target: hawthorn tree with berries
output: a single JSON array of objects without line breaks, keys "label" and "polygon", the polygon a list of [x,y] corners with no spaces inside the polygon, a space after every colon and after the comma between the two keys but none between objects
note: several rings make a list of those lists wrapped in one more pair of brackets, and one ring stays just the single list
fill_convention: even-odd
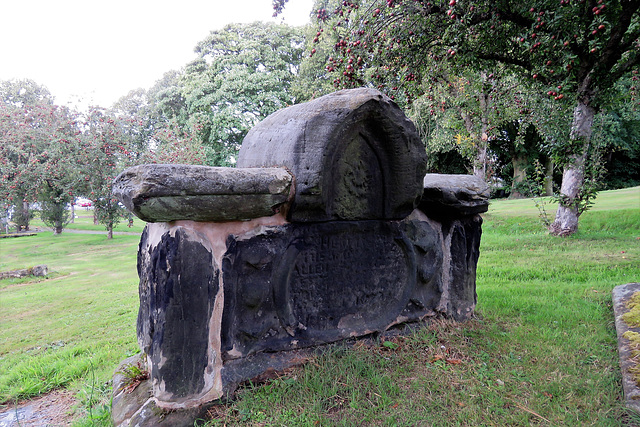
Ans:
[{"label": "hawthorn tree with berries", "polygon": [[[48,97],[27,100],[14,101],[0,103],[0,156],[2,160],[0,185],[5,209],[12,206],[16,209],[14,220],[18,229],[28,230],[30,215],[29,204],[36,201],[40,203],[40,216],[44,223],[53,228],[55,234],[60,234],[68,221],[67,204],[73,200],[77,183],[73,167],[79,147],[75,113],[67,108],[53,105]],[[33,86],[27,82],[26,89],[17,92],[21,94],[30,94],[29,88]]]},{"label": "hawthorn tree with berries", "polygon": [[[432,61],[445,61],[452,67],[474,67],[480,71],[491,69],[497,63],[503,64],[523,78],[536,84],[537,90],[556,102],[573,104],[572,121],[561,138],[556,139],[556,152],[564,152],[562,185],[560,191],[560,204],[550,231],[555,235],[570,235],[577,231],[579,217],[595,194],[585,187],[585,174],[593,148],[591,138],[595,113],[606,106],[606,92],[623,76],[632,74],[636,80],[640,58],[640,0],[560,0],[552,2],[536,0],[530,2],[454,0],[345,0],[335,10],[319,7],[316,15],[322,28],[328,23],[341,31],[342,36],[335,45],[335,52],[340,61],[328,61],[328,71],[336,72],[335,87],[347,87],[368,84],[373,81],[372,71],[388,93],[410,99],[421,94]],[[272,0],[277,14],[288,0]]]},{"label": "hawthorn tree with berries", "polygon": [[38,157],[40,165],[38,169],[40,182],[37,199],[40,204],[40,217],[43,222],[54,230],[54,234],[60,234],[71,219],[68,208],[73,203],[78,190],[79,178],[77,170],[78,155],[80,151],[80,134],[77,124],[77,113],[65,107],[53,106],[48,112],[46,132],[43,142],[43,148]]},{"label": "hawthorn tree with berries", "polygon": [[[104,225],[109,239],[113,239],[113,229],[127,214],[126,210],[112,193],[112,183],[115,177],[128,166],[130,166],[137,153],[129,147],[130,141],[127,137],[126,129],[115,115],[103,108],[93,107],[87,112],[82,124],[82,139],[83,149],[81,150],[79,162],[82,166],[82,188],[85,194],[92,199],[94,208],[94,220]],[[136,146],[135,141],[130,145]]]},{"label": "hawthorn tree with berries", "polygon": [[29,79],[0,81],[0,194],[3,211],[13,210],[13,220],[18,231],[23,230],[28,231],[32,213],[30,209],[30,204],[35,201],[40,181],[38,155],[42,149],[42,144],[46,137],[47,130],[45,125],[48,112],[53,106],[53,98],[47,89]]}]

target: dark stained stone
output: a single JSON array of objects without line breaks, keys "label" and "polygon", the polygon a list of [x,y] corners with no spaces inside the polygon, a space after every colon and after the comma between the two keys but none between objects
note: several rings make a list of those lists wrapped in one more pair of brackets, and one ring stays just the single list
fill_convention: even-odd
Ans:
[{"label": "dark stained stone", "polygon": [[461,321],[469,319],[473,313],[477,302],[476,285],[476,270],[480,252],[479,250],[480,244],[482,218],[478,215],[472,217],[456,220],[444,225],[445,236],[450,238],[449,246],[450,250],[449,260],[450,262],[449,281],[446,285],[448,289],[448,297],[446,301],[446,313],[455,319]]},{"label": "dark stained stone", "polygon": [[209,362],[209,321],[218,289],[218,272],[210,250],[201,243],[201,238],[183,227],[175,227],[172,233],[165,232],[157,245],[147,247],[148,227],[143,234],[140,248],[148,247],[138,256],[138,269],[140,277],[140,308],[138,316],[138,338],[144,353],[148,355],[151,365],[151,375],[156,396],[165,399],[179,400],[200,394],[205,386],[204,376]]},{"label": "dark stained stone", "polygon": [[424,192],[419,207],[424,212],[430,217],[441,218],[466,216],[482,213],[488,210],[490,191],[488,185],[481,179],[472,175],[426,174],[424,178]]},{"label": "dark stained stone", "polygon": [[228,250],[223,263],[223,280],[225,288],[225,308],[222,327],[222,348],[224,357],[230,359],[261,351],[289,350],[382,331],[395,322],[409,302],[416,282],[416,263],[413,245],[403,234],[397,222],[373,221],[355,221],[311,224],[294,224],[274,228],[248,238],[230,238]]},{"label": "dark stained stone", "polygon": [[422,194],[422,179],[426,171],[426,156],[424,147],[413,124],[390,98],[375,90],[365,88],[339,91],[307,103],[295,105],[276,112],[254,127],[244,139],[238,159],[238,166],[242,168],[284,166],[296,177],[295,196],[289,215],[291,221],[313,221],[379,219],[402,219],[413,211]]},{"label": "dark stained stone", "polygon": [[129,210],[141,219],[148,222],[166,222],[175,220],[220,221],[242,220],[273,215],[289,200],[292,177],[286,170],[279,168],[244,169],[172,164],[171,165],[153,164],[135,166],[124,171],[114,180],[113,192]]},{"label": "dark stained stone", "polygon": [[416,218],[410,217],[402,221],[402,229],[413,246],[416,257],[416,285],[408,305],[403,313],[407,320],[416,320],[427,315],[436,315],[435,310],[441,299],[443,291],[443,280],[442,276],[443,266],[443,245],[442,232],[439,224],[420,220]]}]

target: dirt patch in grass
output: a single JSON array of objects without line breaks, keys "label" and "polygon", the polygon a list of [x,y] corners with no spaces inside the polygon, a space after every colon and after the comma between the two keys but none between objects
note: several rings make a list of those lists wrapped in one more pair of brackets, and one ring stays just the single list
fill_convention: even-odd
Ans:
[{"label": "dirt patch in grass", "polygon": [[31,427],[58,426],[70,425],[74,418],[72,407],[77,403],[73,393],[63,390],[58,390],[32,400],[24,401],[16,405],[9,405],[0,409],[0,426],[9,427],[19,426],[23,427],[27,426]]}]

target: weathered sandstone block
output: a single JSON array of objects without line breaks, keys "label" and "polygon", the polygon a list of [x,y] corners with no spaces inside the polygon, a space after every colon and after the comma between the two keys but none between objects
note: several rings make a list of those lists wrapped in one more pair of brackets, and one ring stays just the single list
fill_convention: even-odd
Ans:
[{"label": "weathered sandstone block", "polygon": [[473,215],[488,211],[488,202],[490,195],[490,190],[487,184],[481,179],[472,175],[430,174],[426,174],[423,180],[424,192],[419,206],[421,210],[429,215],[439,217],[451,217]]},{"label": "weathered sandstone block", "polygon": [[244,139],[238,159],[238,168],[285,166],[296,177],[295,198],[287,219],[293,221],[357,220],[362,219],[402,219],[414,209],[423,193],[422,180],[426,171],[426,158],[425,149],[413,124],[390,98],[373,89],[353,89],[336,92],[307,103],[295,105],[276,112],[254,127]]},{"label": "weathered sandstone block", "polygon": [[180,219],[187,219],[199,221],[220,221],[241,220],[273,215],[289,200],[292,176],[284,168],[275,168],[247,169],[183,165],[150,164],[137,166],[127,169],[116,178],[113,185],[113,192],[133,214],[148,222],[165,222]]}]

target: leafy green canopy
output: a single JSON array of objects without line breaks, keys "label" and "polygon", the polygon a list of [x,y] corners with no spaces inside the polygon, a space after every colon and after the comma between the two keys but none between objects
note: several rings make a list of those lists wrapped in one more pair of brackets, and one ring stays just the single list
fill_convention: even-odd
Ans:
[{"label": "leafy green canopy", "polygon": [[[188,128],[209,149],[208,162],[219,165],[233,164],[233,158],[248,130],[259,121],[277,110],[295,103],[295,98],[287,91],[298,71],[304,48],[303,30],[287,26],[255,22],[251,24],[232,24],[219,31],[214,31],[204,40],[199,43],[195,50],[199,57],[187,65],[179,83],[186,114],[172,117],[182,122],[182,126]],[[175,92],[171,98],[167,92],[165,100],[176,99]],[[171,114],[171,109],[165,110]]]},{"label": "leafy green canopy", "polygon": [[[492,68],[497,61],[546,86],[544,92],[554,100],[579,98],[586,104],[596,106],[600,96],[625,74],[637,69],[640,59],[640,2],[636,0],[568,0],[552,1],[537,0],[526,3],[510,1],[427,0],[369,0],[334,2],[332,7],[324,0],[318,2],[317,18],[321,27],[328,25],[338,37],[335,46],[336,54],[328,58],[327,71],[334,73],[336,87],[349,87],[373,82],[393,94],[412,98],[421,93],[424,82],[441,61],[447,61],[453,69],[457,67]],[[284,0],[273,0],[276,9],[284,4]]]}]

